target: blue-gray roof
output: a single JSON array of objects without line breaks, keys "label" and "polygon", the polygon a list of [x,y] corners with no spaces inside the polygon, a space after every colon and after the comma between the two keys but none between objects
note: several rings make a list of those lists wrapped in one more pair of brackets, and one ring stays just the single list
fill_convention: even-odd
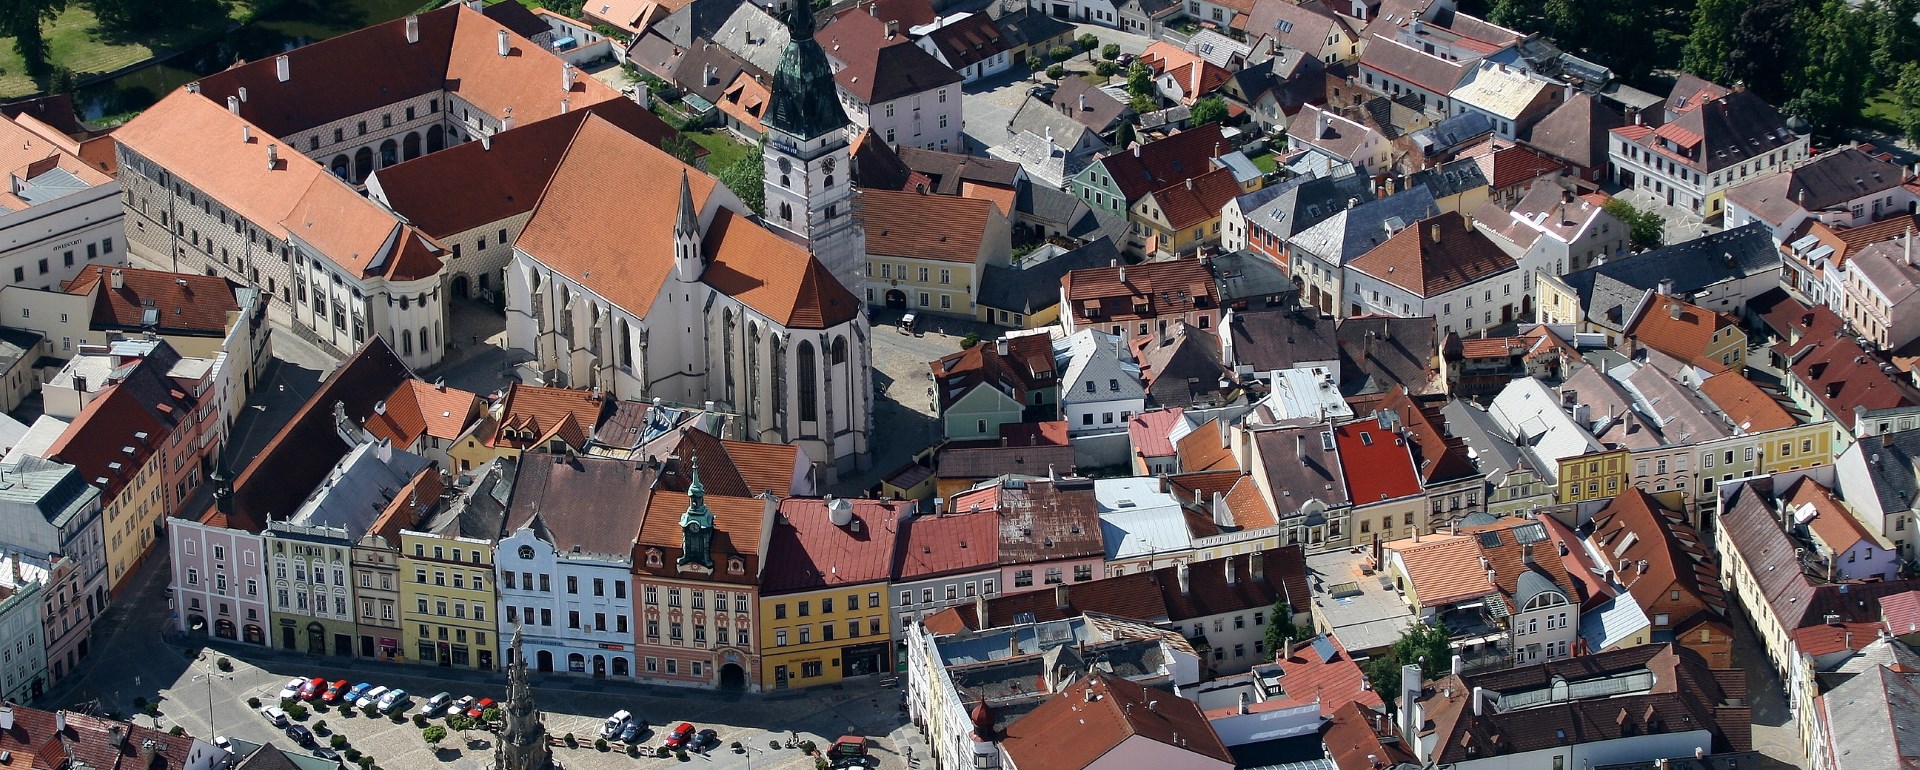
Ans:
[{"label": "blue-gray roof", "polygon": [[[1264,190],[1240,197],[1250,227],[1255,226],[1280,238],[1288,238],[1316,225],[1348,207],[1369,201],[1373,198],[1366,176],[1351,171],[1350,165],[1344,174],[1305,178],[1298,177],[1281,184],[1276,192],[1260,197]],[[1258,201],[1257,208],[1248,208],[1248,203]]]},{"label": "blue-gray roof", "polygon": [[987,265],[982,275],[978,303],[994,309],[1025,314],[1059,303],[1061,280],[1067,272],[1072,270],[1106,266],[1123,258],[1111,241],[1104,236],[1080,247],[1057,255],[1024,268]]},{"label": "blue-gray roof", "polygon": [[1427,168],[1412,175],[1409,180],[1410,184],[1426,187],[1436,199],[1442,199],[1474,189],[1488,187],[1489,183],[1483,171],[1474,158],[1462,158],[1439,166]]},{"label": "blue-gray roof", "polygon": [[1439,213],[1432,193],[1423,185],[1377,200],[1364,201],[1353,207],[1341,210],[1319,223],[1299,232],[1293,239],[1293,244],[1335,266],[1342,266],[1384,242],[1395,232]]},{"label": "blue-gray roof", "polygon": [[1468,141],[1492,132],[1493,128],[1490,118],[1480,112],[1469,111],[1443,120],[1409,135],[1412,142],[1428,156],[1436,155],[1461,145]]},{"label": "blue-gray roof", "polygon": [[1646,290],[1657,288],[1662,280],[1673,280],[1675,293],[1689,294],[1719,283],[1781,268],[1780,255],[1765,224],[1757,222],[1565,274],[1562,280],[1575,292],[1589,320],[1617,327]]}]

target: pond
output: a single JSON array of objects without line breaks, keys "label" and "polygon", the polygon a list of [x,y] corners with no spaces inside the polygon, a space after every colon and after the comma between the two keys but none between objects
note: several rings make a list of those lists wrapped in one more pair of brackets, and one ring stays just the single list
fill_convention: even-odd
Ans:
[{"label": "pond", "polygon": [[203,76],[226,69],[237,61],[254,61],[273,56],[296,47],[406,15],[423,7],[423,0],[296,0],[280,4],[251,22],[228,31],[220,38],[194,47],[160,61],[77,89],[75,99],[81,119],[89,121],[143,110],[174,89]]}]

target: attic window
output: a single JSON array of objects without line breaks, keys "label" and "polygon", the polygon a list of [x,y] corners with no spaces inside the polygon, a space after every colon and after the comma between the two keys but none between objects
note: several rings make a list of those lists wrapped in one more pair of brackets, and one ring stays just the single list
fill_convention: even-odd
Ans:
[{"label": "attic window", "polygon": [[1373,446],[1373,440],[1370,433],[1362,431],[1359,435],[1359,437],[1363,446]]},{"label": "attic window", "polygon": [[1320,433],[1321,444],[1323,451],[1333,451],[1335,447],[1333,434],[1329,431]]},{"label": "attic window", "polygon": [[737,556],[729,558],[727,564],[727,570],[730,575],[740,575],[744,573],[744,560]]}]

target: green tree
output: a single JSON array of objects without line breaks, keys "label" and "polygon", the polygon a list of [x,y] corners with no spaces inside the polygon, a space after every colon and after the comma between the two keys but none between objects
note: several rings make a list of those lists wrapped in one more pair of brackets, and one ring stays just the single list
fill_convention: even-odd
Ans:
[{"label": "green tree", "polygon": [[438,725],[432,725],[422,729],[422,739],[429,745],[436,746],[447,737],[447,731],[445,727]]},{"label": "green tree", "polygon": [[475,720],[462,714],[450,714],[446,719],[447,725],[452,729],[461,732],[464,740],[467,732],[476,726]]},{"label": "green tree", "polygon": [[1870,71],[1874,77],[1876,87],[1892,87],[1902,72],[1905,63],[1920,60],[1920,28],[1915,21],[1916,14],[1920,14],[1920,0],[1874,0],[1865,11],[1872,20],[1873,51],[1870,60]]},{"label": "green tree", "polygon": [[1540,29],[1544,14],[1542,0],[1493,0],[1488,15],[1490,21],[1509,28],[1535,30]]},{"label": "green tree", "polygon": [[1699,0],[1694,11],[1692,29],[1684,51],[1681,66],[1685,71],[1714,82],[1726,82],[1732,56],[1736,29],[1744,12],[1752,5],[1752,0]]},{"label": "green tree", "polygon": [[16,51],[21,56],[28,74],[36,79],[47,76],[51,71],[48,49],[41,24],[58,16],[66,8],[67,0],[6,0],[0,3],[0,36],[13,36]]},{"label": "green tree", "polygon": [[1228,107],[1224,98],[1217,96],[1209,96],[1196,101],[1191,108],[1189,125],[1198,126],[1224,121],[1228,115]]},{"label": "green tree", "polygon": [[735,162],[720,170],[716,175],[741,201],[757,214],[764,214],[764,139]]},{"label": "green tree", "polygon": [[1045,73],[1052,80],[1060,80],[1065,78],[1068,74],[1067,70],[1063,65],[1055,64],[1048,67]]},{"label": "green tree", "polygon": [[1892,89],[1892,96],[1897,109],[1896,119],[1900,129],[1910,143],[1920,144],[1920,63],[1907,62],[1900,70]]},{"label": "green tree", "polygon": [[1789,96],[1786,74],[1796,60],[1800,40],[1799,11],[1803,0],[1754,0],[1753,4],[1743,11],[1734,29],[1726,74],[1728,79],[1744,82],[1750,90],[1773,103],[1778,103]]},{"label": "green tree", "polygon": [[1129,67],[1127,78],[1127,92],[1134,97],[1150,97],[1156,95],[1156,89],[1151,70],[1144,64],[1136,62]]},{"label": "green tree", "polygon": [[1397,709],[1395,700],[1400,689],[1401,667],[1419,662],[1424,679],[1432,679],[1449,670],[1451,663],[1451,648],[1449,642],[1449,631],[1442,625],[1429,625],[1417,623],[1410,628],[1385,652],[1364,663],[1363,670],[1374,690],[1380,694],[1390,711]]},{"label": "green tree", "polygon": [[685,134],[677,133],[662,142],[662,149],[676,158],[689,165],[695,165],[698,155],[698,144]]},{"label": "green tree", "polygon": [[1109,43],[1101,47],[1101,57],[1109,61],[1116,60],[1119,56],[1121,52],[1121,47],[1116,43]]},{"label": "green tree", "polygon": [[1049,53],[1050,59],[1056,62],[1062,62],[1072,57],[1074,52],[1071,47],[1064,45],[1059,45],[1052,48]]},{"label": "green tree", "polygon": [[1845,0],[1826,0],[1820,8],[1807,15],[1802,42],[1803,60],[1792,85],[1797,89],[1796,96],[1785,105],[1788,112],[1800,115],[1822,126],[1842,126],[1856,120],[1865,102],[1872,75],[1870,66],[1873,43],[1872,27],[1863,11],[1855,9]]},{"label": "green tree", "polygon": [[1275,602],[1270,611],[1271,620],[1264,632],[1264,647],[1277,655],[1288,639],[1298,642],[1313,638],[1316,634],[1310,620],[1303,624],[1295,624],[1287,600],[1283,597]]},{"label": "green tree", "polygon": [[1637,249],[1651,249],[1663,245],[1665,222],[1663,217],[1651,211],[1644,211],[1636,208],[1624,200],[1616,198],[1608,200],[1602,209],[1619,219],[1629,227],[1629,237],[1632,246]]},{"label": "green tree", "polygon": [[1100,45],[1098,37],[1090,33],[1086,33],[1079,36],[1076,40],[1077,47],[1082,50],[1087,50],[1091,51]]}]

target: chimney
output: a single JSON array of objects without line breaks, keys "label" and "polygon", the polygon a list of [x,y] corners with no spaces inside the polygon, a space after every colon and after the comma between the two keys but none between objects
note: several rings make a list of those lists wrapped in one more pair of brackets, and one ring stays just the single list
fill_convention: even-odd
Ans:
[{"label": "chimney", "polygon": [[1662,296],[1674,297],[1675,285],[1674,279],[1669,278],[1664,278],[1659,281],[1657,285],[1657,292]]},{"label": "chimney", "polygon": [[1124,284],[1127,280],[1126,275],[1126,269],[1125,265],[1120,265],[1118,271],[1118,278],[1120,282]]},{"label": "chimney", "polygon": [[570,98],[563,97],[560,102],[560,113],[563,114],[570,112]]},{"label": "chimney", "polygon": [[507,30],[503,29],[497,31],[497,39],[498,55],[503,58],[508,57],[511,51],[509,34]]},{"label": "chimney", "polygon": [[1234,561],[1233,557],[1229,556],[1223,559],[1226,584],[1232,586],[1237,584],[1237,577],[1234,565]]},{"label": "chimney", "polygon": [[1245,715],[1249,713],[1249,694],[1243,690],[1239,695],[1237,713],[1241,715]]},{"label": "chimney", "polygon": [[1473,713],[1476,718],[1483,716],[1483,704],[1484,700],[1483,693],[1483,688],[1479,686],[1475,686],[1472,693],[1473,705]]},{"label": "chimney", "polygon": [[1083,112],[1088,110],[1085,93],[1084,92],[1079,95],[1078,102],[1078,109]]},{"label": "chimney", "polygon": [[890,40],[897,36],[898,32],[898,19],[888,20],[885,25],[885,30],[886,38]]},{"label": "chimney", "polygon": [[1009,342],[1004,336],[995,341],[996,354],[1004,357],[1009,355]]},{"label": "chimney", "polygon": [[1677,302],[1668,303],[1668,313],[1671,320],[1679,321],[1682,315],[1682,306]]},{"label": "chimney", "polygon": [[991,627],[988,621],[988,614],[986,596],[977,594],[974,598],[974,608],[976,616],[976,627],[982,629]]},{"label": "chimney", "polygon": [[408,44],[416,44],[419,40],[419,25],[417,15],[408,15],[405,20],[405,32]]},{"label": "chimney", "polygon": [[5,705],[0,705],[0,731],[10,731],[13,726],[13,712],[11,706]]},{"label": "chimney", "polygon": [[290,81],[290,63],[288,55],[283,54],[276,57],[276,68],[277,80],[282,83]]},{"label": "chimney", "polygon": [[278,165],[277,145],[270,144],[267,149],[267,160],[270,171],[276,169]]},{"label": "chimney", "polygon": [[1141,146],[1137,141],[1132,148],[1132,153],[1135,158],[1139,158],[1141,155]]},{"label": "chimney", "polygon": [[1249,554],[1250,576],[1254,581],[1264,581],[1264,571],[1263,556],[1261,552],[1256,552]]},{"label": "chimney", "polygon": [[1440,225],[1435,224],[1430,227],[1430,238],[1433,243],[1439,243],[1441,240],[1441,230]]},{"label": "chimney", "polygon": [[1176,565],[1176,572],[1180,594],[1185,595],[1190,594],[1189,566],[1184,562]]},{"label": "chimney", "polygon": [[1527,543],[1522,545],[1522,558],[1523,564],[1529,567],[1535,566],[1536,562],[1533,553],[1533,543]]},{"label": "chimney", "polygon": [[1185,183],[1186,189],[1191,192],[1194,188],[1194,182],[1193,178],[1188,178]]},{"label": "chimney", "polygon": [[1463,667],[1463,656],[1456,654],[1451,657],[1451,673],[1453,677],[1457,678],[1461,676]]},{"label": "chimney", "polygon": [[563,63],[563,77],[562,79],[563,91],[567,92],[571,92],[575,84],[576,76],[576,69],[572,63]]},{"label": "chimney", "polygon": [[1066,610],[1070,608],[1068,584],[1061,583],[1054,586],[1054,597],[1056,608],[1062,610]]},{"label": "chimney", "polygon": [[124,288],[124,271],[117,268],[110,271],[110,285],[112,289],[118,290]]},{"label": "chimney", "polygon": [[1401,667],[1401,682],[1400,707],[1398,711],[1400,734],[1414,746],[1418,746],[1415,716],[1416,706],[1422,690],[1422,678],[1420,665],[1408,664]]},{"label": "chimney", "polygon": [[251,134],[251,126],[247,124],[242,124],[242,135],[243,143],[251,144],[253,142],[253,138]]},{"label": "chimney", "polygon": [[240,113],[240,103],[237,96],[227,96],[227,107],[232,114],[237,115]]},{"label": "chimney", "polygon": [[64,710],[56,710],[54,713],[55,717],[56,733],[65,733],[67,729],[66,719]]}]

